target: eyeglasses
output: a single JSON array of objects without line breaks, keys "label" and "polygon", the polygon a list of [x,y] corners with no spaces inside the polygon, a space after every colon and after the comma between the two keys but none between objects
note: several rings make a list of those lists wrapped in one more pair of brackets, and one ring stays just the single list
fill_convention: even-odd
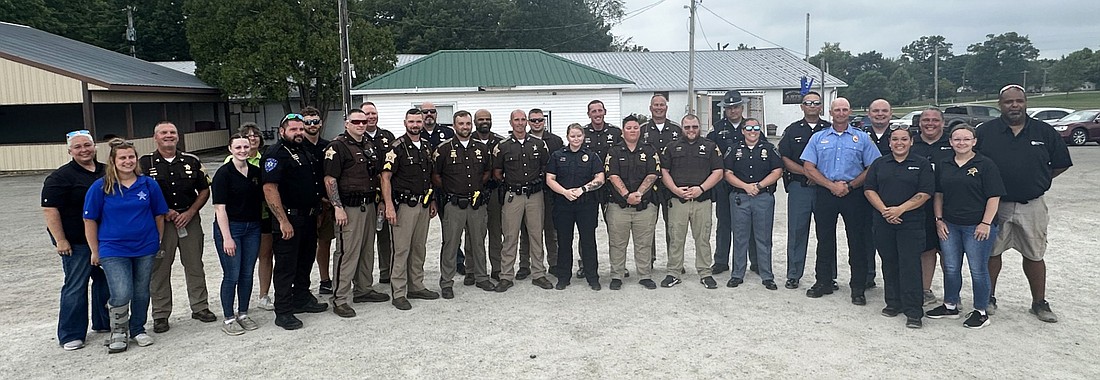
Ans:
[{"label": "eyeglasses", "polygon": [[533,123],[541,123],[545,121],[545,118],[532,118],[527,120]]},{"label": "eyeglasses", "polygon": [[690,125],[686,125],[682,127],[683,129],[688,130],[698,129],[701,127],[699,126]]},{"label": "eyeglasses", "polygon": [[352,119],[354,120],[348,120],[348,123],[355,125],[365,125],[367,124],[367,120],[358,120]]},{"label": "eyeglasses", "polygon": [[438,110],[434,109],[422,109],[421,112],[425,114],[436,114]]},{"label": "eyeglasses", "polygon": [[745,131],[760,131],[762,130],[760,125],[752,125],[750,126],[745,126],[743,127]]},{"label": "eyeglasses", "polygon": [[262,136],[255,134],[249,134],[241,136],[250,139],[255,138],[259,138]]},{"label": "eyeglasses", "polygon": [[802,104],[806,106],[818,106],[822,105],[822,102],[820,101],[803,101]]},{"label": "eyeglasses", "polygon": [[290,113],[285,116],[282,121],[292,120],[296,120],[303,121],[304,119],[305,118],[301,115],[296,113]]},{"label": "eyeglasses", "polygon": [[318,119],[312,119],[308,120],[303,120],[304,124],[309,125],[320,125],[322,122],[322,120]]},{"label": "eyeglasses", "polygon": [[89,130],[77,130],[69,132],[66,135],[66,139],[70,139],[77,136],[84,136],[91,137],[91,134]]}]

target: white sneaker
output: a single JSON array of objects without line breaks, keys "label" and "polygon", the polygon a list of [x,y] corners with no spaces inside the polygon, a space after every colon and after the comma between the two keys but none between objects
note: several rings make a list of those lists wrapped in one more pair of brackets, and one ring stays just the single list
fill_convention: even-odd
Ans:
[{"label": "white sneaker", "polygon": [[244,334],[245,332],[244,328],[235,320],[227,322],[223,322],[222,331],[226,334],[232,336],[236,336]]},{"label": "white sneaker", "polygon": [[152,345],[155,341],[146,333],[142,333],[133,337],[139,346],[144,347]]},{"label": "white sneaker", "polygon": [[257,303],[257,307],[269,311],[273,311],[275,307],[270,295],[266,295],[259,298]]},{"label": "white sneaker", "polygon": [[83,341],[78,339],[79,340],[75,340],[67,342],[62,345],[63,349],[67,351],[72,351],[80,349],[84,347],[84,343]]}]

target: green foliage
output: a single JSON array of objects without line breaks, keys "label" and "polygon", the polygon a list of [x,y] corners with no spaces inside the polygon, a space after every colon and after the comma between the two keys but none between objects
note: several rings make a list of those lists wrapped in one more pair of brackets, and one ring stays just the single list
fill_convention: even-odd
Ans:
[{"label": "green foliage", "polygon": [[872,70],[864,72],[857,77],[848,92],[847,96],[853,108],[862,108],[866,107],[874,100],[879,98],[888,99],[894,98],[889,86],[889,79],[884,75],[877,71]]},{"label": "green foliage", "polygon": [[888,99],[894,104],[900,105],[914,99],[918,96],[918,86],[917,82],[904,67],[898,67],[889,78],[888,90],[894,96]]},{"label": "green foliage", "polygon": [[1048,73],[1048,85],[1049,85],[1061,91],[1070,91],[1081,87],[1086,80],[1086,73],[1095,56],[1094,52],[1088,48],[1084,48],[1063,57],[1051,66]]},{"label": "green foliage", "polygon": [[818,54],[810,57],[808,61],[816,67],[821,67],[822,62],[827,64],[827,70],[830,74],[839,78],[850,84],[853,78],[849,76],[848,67],[850,62],[853,58],[851,52],[840,49],[840,43],[832,43],[826,42]]},{"label": "green foliage", "polygon": [[967,50],[972,54],[967,63],[966,68],[969,83],[972,87],[981,92],[992,92],[1009,83],[1020,83],[1023,78],[1023,71],[1028,69],[1028,61],[1033,60],[1038,57],[1039,51],[1032,44],[1027,36],[1018,34],[1014,32],[1008,32],[1000,35],[989,34],[986,41],[970,45]]}]

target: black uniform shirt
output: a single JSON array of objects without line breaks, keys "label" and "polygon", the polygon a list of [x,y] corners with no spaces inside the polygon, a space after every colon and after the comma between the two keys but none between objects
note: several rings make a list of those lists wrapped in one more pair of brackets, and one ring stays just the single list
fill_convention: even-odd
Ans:
[{"label": "black uniform shirt", "polygon": [[[647,176],[652,175],[660,176],[660,160],[657,154],[657,150],[650,145],[639,142],[632,152],[624,143],[611,147],[605,162],[606,176],[619,176],[628,192],[636,191]],[[642,195],[642,203],[650,202],[654,196],[654,189],[650,189]],[[625,199],[612,187],[610,192],[613,199],[624,203]]]},{"label": "black uniform shirt", "polygon": [[[666,146],[659,156],[664,168],[668,170],[676,186],[680,187],[701,186],[713,171],[723,169],[722,157],[717,144],[707,139],[699,137],[690,142],[686,137],[681,137],[681,139],[673,142]],[[709,189],[698,199],[703,200],[709,199]]]},{"label": "black uniform shirt", "polygon": [[337,179],[338,191],[342,194],[362,194],[370,192],[379,187],[377,174],[380,173],[380,162],[378,153],[370,139],[364,137],[362,141],[356,141],[346,134],[340,134],[330,143],[324,154],[325,175]]},{"label": "black uniform shirt", "polygon": [[913,144],[909,153],[918,155],[932,162],[934,170],[937,164],[944,160],[949,159],[954,157],[954,151],[951,146],[949,136],[945,131],[938,140],[930,144],[925,142],[922,138],[920,134],[912,135]]},{"label": "black uniform shirt", "polygon": [[862,130],[867,133],[875,144],[882,156],[889,156],[893,154],[890,147],[890,131],[889,126],[882,135],[878,136],[874,130],[872,125],[868,124],[862,126]]},{"label": "black uniform shirt", "polygon": [[977,144],[975,149],[993,161],[999,167],[1007,193],[1001,199],[1016,202],[1025,202],[1043,195],[1051,186],[1053,169],[1064,169],[1073,165],[1067,146],[1059,134],[1047,123],[1029,117],[1019,135],[1014,135],[1003,117],[983,123],[977,130]]},{"label": "black uniform shirt", "polygon": [[91,184],[104,175],[105,165],[98,161],[94,162],[95,171],[91,172],[82,167],[74,160],[70,160],[70,162],[58,168],[45,179],[41,194],[42,198],[41,207],[47,207],[56,208],[59,213],[64,234],[70,244],[87,244],[84,229],[83,209],[86,193]]},{"label": "black uniform shirt", "polygon": [[[492,132],[487,139],[480,139],[478,134],[475,133],[470,137],[474,140],[485,144],[490,153],[487,158],[490,168],[495,168],[495,161],[492,152],[495,152],[498,145],[505,138]],[[490,176],[489,180],[485,185],[486,190],[493,190],[499,186],[499,183],[492,174]]]},{"label": "black uniform shirt", "polygon": [[663,129],[658,129],[654,121],[650,120],[645,124],[641,126],[640,130],[641,136],[640,141],[651,146],[659,152],[661,150],[670,143],[679,139],[683,132],[681,127],[677,123],[666,119]]},{"label": "black uniform shirt", "polygon": [[[743,143],[744,139],[743,130],[744,118],[736,125],[724,117],[722,119],[714,123],[711,132],[709,132],[706,138],[716,143],[721,151],[723,156],[729,152],[733,148],[739,146]],[[761,141],[767,141],[766,135],[762,132],[760,138]]]},{"label": "black uniform shirt", "polygon": [[264,197],[261,181],[262,177],[261,170],[253,165],[247,164],[247,174],[241,174],[231,162],[223,165],[217,170],[212,182],[212,200],[214,204],[225,204],[228,219],[232,222],[259,222],[261,218],[261,207]]},{"label": "black uniform shirt", "polygon": [[622,130],[618,127],[608,123],[604,123],[604,127],[600,131],[595,130],[591,123],[585,126],[584,130],[585,134],[584,147],[592,151],[598,155],[601,163],[606,155],[609,148],[614,145],[622,142]]},{"label": "black uniform shirt", "polygon": [[[724,162],[725,169],[732,171],[737,178],[746,183],[754,183],[759,182],[769,175],[774,169],[782,168],[782,160],[778,152],[770,142],[759,141],[753,148],[749,148],[746,144],[742,144],[725,157]],[[770,192],[775,192],[775,184],[764,189]]]},{"label": "black uniform shirt", "polygon": [[[824,129],[832,127],[831,123],[825,120],[819,120],[815,126],[811,126],[804,118],[793,123],[786,128],[778,145],[778,152],[783,156],[793,161],[801,166],[804,163],[801,156],[813,134]],[[801,182],[807,182],[807,176],[790,173],[789,175],[791,180]]]},{"label": "black uniform shirt", "polygon": [[434,158],[435,171],[441,178],[443,192],[468,196],[483,189],[483,175],[491,169],[489,157],[490,153],[486,145],[480,142],[471,139],[467,146],[463,146],[462,142],[457,139],[452,139],[442,143],[436,150]]},{"label": "black uniform shirt", "polygon": [[309,209],[318,207],[323,193],[323,187],[316,171],[318,166],[312,154],[301,144],[281,140],[269,148],[265,154],[263,182],[278,184],[278,190],[282,202],[287,209]]},{"label": "black uniform shirt", "polygon": [[[555,151],[551,156],[547,164],[546,172],[555,175],[555,181],[567,189],[580,187],[592,181],[597,174],[601,173],[604,169],[595,152],[583,147],[575,152],[566,147]],[[597,192],[585,192],[576,202],[582,202],[599,201]],[[557,198],[566,199],[561,194],[555,194]]]},{"label": "black uniform shirt", "polygon": [[323,180],[324,166],[323,158],[325,150],[331,142],[322,138],[318,138],[317,144],[312,143],[308,139],[304,138],[302,144],[306,149],[307,152],[312,156],[316,169],[315,173],[319,176],[319,180]]},{"label": "black uniform shirt", "polygon": [[546,142],[548,152],[554,152],[564,147],[564,140],[560,137],[554,134],[544,130],[543,135],[540,137],[530,133],[530,132],[526,135],[542,139]]},{"label": "black uniform shirt", "polygon": [[449,126],[445,124],[436,124],[432,131],[428,132],[426,128],[422,130],[421,141],[425,140],[428,141],[433,152],[442,142],[451,139],[455,136],[455,131]]},{"label": "black uniform shirt", "polygon": [[181,212],[191,207],[197,198],[198,192],[209,188],[209,178],[204,171],[201,161],[197,156],[177,150],[176,156],[171,162],[161,156],[158,150],[140,157],[140,166],[145,170],[147,175],[156,180],[161,189],[169,208]]},{"label": "black uniform shirt", "polygon": [[[910,154],[903,161],[899,162],[891,154],[877,158],[868,169],[864,189],[876,191],[886,207],[891,207],[900,205],[908,200],[918,193],[933,195],[935,191],[935,179],[930,162],[922,157]],[[919,226],[925,224],[925,207],[919,207],[901,214],[902,226]],[[880,215],[876,219],[883,219]]]},{"label": "black uniform shirt", "polygon": [[957,165],[953,157],[940,161],[935,171],[937,193],[943,193],[943,219],[950,223],[960,225],[976,225],[981,222],[984,215],[986,203],[989,198],[1003,196],[1006,191],[1002,181],[999,169],[991,160],[980,154],[978,154],[962,166]]},{"label": "black uniform shirt", "polygon": [[525,185],[542,180],[549,153],[544,140],[527,136],[522,143],[513,137],[504,140],[499,144],[494,152],[494,169],[503,169],[503,180],[505,184],[516,186]]},{"label": "black uniform shirt", "polygon": [[419,149],[407,135],[403,135],[392,143],[392,147],[386,155],[382,170],[392,172],[391,181],[391,194],[407,193],[414,195],[426,195],[431,186],[431,177],[433,166],[431,158],[432,154],[430,143],[421,138]]},{"label": "black uniform shirt", "polygon": [[392,132],[381,128],[377,128],[373,137],[369,132],[364,134],[366,138],[370,139],[376,150],[379,157],[382,157],[392,146],[393,141],[397,139]]}]

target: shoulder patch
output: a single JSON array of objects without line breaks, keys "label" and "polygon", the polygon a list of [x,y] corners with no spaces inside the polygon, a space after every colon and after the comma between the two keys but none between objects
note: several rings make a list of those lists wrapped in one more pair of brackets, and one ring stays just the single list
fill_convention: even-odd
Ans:
[{"label": "shoulder patch", "polygon": [[270,172],[277,168],[278,162],[275,158],[267,158],[264,163],[264,168],[266,172]]}]

